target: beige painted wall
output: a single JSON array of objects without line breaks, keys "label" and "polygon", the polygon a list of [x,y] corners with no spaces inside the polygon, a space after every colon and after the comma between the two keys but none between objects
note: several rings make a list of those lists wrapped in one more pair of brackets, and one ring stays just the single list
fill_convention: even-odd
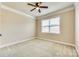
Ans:
[{"label": "beige painted wall", "polygon": [[[1,18],[1,3],[0,6],[0,35],[2,33],[1,28],[2,28],[1,21],[2,21]],[[0,37],[0,41],[1,41],[1,35]],[[2,43],[0,43],[0,44],[1,44]]]},{"label": "beige painted wall", "polygon": [[[53,40],[67,43],[71,44],[75,44],[75,21],[74,17],[75,19],[74,15],[75,16],[74,12],[75,14],[74,9],[73,9],[69,11],[67,11],[60,13],[60,11],[57,11],[57,12],[53,14],[53,13],[48,14],[43,16],[37,17],[37,19],[36,23],[37,21],[36,25],[37,33],[37,37],[49,39],[47,40]],[[53,34],[47,33],[42,33],[41,30],[41,25],[40,27],[41,23],[41,20],[45,19],[49,18],[47,19],[54,17],[55,16],[60,16],[61,20],[60,18],[60,26],[61,30],[60,28],[61,32],[60,34],[54,34],[52,33]],[[62,11],[62,10],[61,9],[61,11]],[[49,15],[49,16],[48,17],[48,15]]]},{"label": "beige painted wall", "polygon": [[1,32],[2,36],[2,38],[0,40],[0,45],[4,45],[9,44],[15,42],[17,42],[23,40],[27,40],[27,38],[34,36],[35,36],[35,20],[32,18],[27,16],[21,15],[11,11],[1,8],[0,18],[2,29],[1,27],[2,32],[1,30],[2,34]]}]

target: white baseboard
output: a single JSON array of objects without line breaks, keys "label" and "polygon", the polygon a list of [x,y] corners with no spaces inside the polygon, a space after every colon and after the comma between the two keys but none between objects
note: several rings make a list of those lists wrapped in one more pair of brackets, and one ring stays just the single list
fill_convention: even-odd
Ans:
[{"label": "white baseboard", "polygon": [[75,48],[78,56],[79,56],[79,50],[76,46]]},{"label": "white baseboard", "polygon": [[24,39],[16,42],[12,42],[7,44],[1,45],[0,48],[8,47],[9,46],[14,45],[20,43],[31,40],[35,38],[36,37],[31,37]]},{"label": "white baseboard", "polygon": [[14,42],[12,44],[12,42],[8,44],[2,45],[0,47],[1,48],[7,47],[13,45],[20,43],[31,40],[37,38],[37,39],[41,39],[53,42],[60,44],[66,45],[74,47],[76,46],[73,44],[63,42],[52,40],[42,38],[36,37],[30,37],[25,39],[24,39],[20,41]]},{"label": "white baseboard", "polygon": [[66,45],[70,46],[75,47],[75,45],[70,43],[62,42],[54,40],[47,39],[43,38],[35,37],[37,38],[49,41],[54,42],[60,44]]}]

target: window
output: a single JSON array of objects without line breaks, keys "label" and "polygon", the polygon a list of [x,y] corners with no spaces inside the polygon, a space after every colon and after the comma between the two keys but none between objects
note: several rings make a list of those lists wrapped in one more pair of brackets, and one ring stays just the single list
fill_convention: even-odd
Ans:
[{"label": "window", "polygon": [[55,33],[59,34],[60,32],[60,17],[55,17],[55,18],[44,20],[41,21],[41,31],[45,33]]}]

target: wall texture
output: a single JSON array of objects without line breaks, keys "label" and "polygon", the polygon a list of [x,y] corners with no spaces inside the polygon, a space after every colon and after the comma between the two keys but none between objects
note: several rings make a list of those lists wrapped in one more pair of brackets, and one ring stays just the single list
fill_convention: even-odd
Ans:
[{"label": "wall texture", "polygon": [[75,39],[76,47],[76,48],[79,55],[79,3],[75,3],[75,20],[76,18],[75,23],[75,38],[76,40]]},{"label": "wall texture", "polygon": [[[1,29],[2,27],[2,25],[1,22],[2,24],[1,20],[2,22],[1,17],[1,3],[0,5],[0,34],[2,33]],[[0,41],[2,40],[0,35]],[[2,43],[0,43],[0,44],[1,44]]]},{"label": "wall texture", "polygon": [[21,15],[8,10],[2,8],[1,10],[0,17],[1,24],[2,28],[1,27],[2,32],[1,35],[2,33],[2,38],[0,40],[0,45],[5,45],[10,43],[17,42],[23,40],[25,40],[30,37],[35,36],[35,20],[33,18],[26,16]]},{"label": "wall texture", "polygon": [[[36,35],[37,33],[37,37],[44,38],[49,40],[53,40],[67,43],[71,44],[75,44],[74,40],[75,42],[75,14],[74,9],[71,10],[63,12],[58,11],[55,13],[54,14],[52,13],[39,17],[37,17],[36,23],[37,21],[36,25],[37,23],[36,27],[37,31]],[[61,33],[59,34],[55,34],[51,33],[53,34],[47,33],[42,33],[41,30],[41,25],[40,27],[41,23],[41,20],[48,19],[56,16],[60,16],[61,20],[60,18],[60,29]],[[63,11],[62,9],[61,11]],[[48,16],[49,15],[51,16]]]}]

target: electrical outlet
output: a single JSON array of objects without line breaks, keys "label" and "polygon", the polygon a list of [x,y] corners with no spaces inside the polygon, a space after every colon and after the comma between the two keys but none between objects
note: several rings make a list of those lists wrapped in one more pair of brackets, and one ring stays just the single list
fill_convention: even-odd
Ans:
[{"label": "electrical outlet", "polygon": [[0,34],[1,37],[3,35],[1,34]]}]

